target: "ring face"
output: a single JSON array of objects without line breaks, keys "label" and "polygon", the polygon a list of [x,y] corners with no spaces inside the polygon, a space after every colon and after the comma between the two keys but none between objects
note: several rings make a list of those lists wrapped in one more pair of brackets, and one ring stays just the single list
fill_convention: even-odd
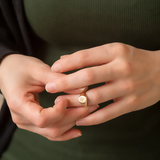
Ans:
[{"label": "ring face", "polygon": [[78,99],[78,101],[86,107],[87,107],[87,98],[85,92],[81,93]]},{"label": "ring face", "polygon": [[87,98],[84,96],[80,96],[78,99],[80,103],[84,104],[86,102]]}]

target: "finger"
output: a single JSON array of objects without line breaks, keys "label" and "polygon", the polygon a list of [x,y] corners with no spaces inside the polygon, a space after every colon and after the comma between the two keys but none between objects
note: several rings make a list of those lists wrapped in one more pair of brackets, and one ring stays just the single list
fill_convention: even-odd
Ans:
[{"label": "finger", "polygon": [[[116,82],[108,83],[106,84],[96,88],[91,89],[86,92],[87,100],[87,105],[89,106],[99,104],[103,102],[105,102],[114,99],[118,97],[121,97],[128,93],[129,93],[129,91],[126,84],[118,81],[114,81]],[[69,106],[73,106],[77,107],[81,105],[79,101],[78,102],[79,95],[64,95],[56,98],[55,102],[56,104],[56,101],[62,98],[64,98],[68,99]]]},{"label": "finger", "polygon": [[48,138],[49,140],[56,141],[64,141],[68,140],[82,136],[82,132],[81,134],[80,130],[76,129],[72,128],[74,129],[71,129],[64,133],[64,134],[57,138],[53,138],[53,139],[49,137]]},{"label": "finger", "polygon": [[60,56],[60,59],[63,58],[67,57],[69,55],[64,55]]},{"label": "finger", "polygon": [[[59,60],[54,63],[52,67],[51,66],[52,71],[59,72],[64,72],[68,71],[85,67],[89,66],[98,65],[99,65],[110,62],[113,58],[113,54],[112,54],[108,51],[109,45],[106,48],[106,45],[104,45],[102,46],[96,47],[89,49],[79,51],[71,55],[70,55],[63,57]],[[99,53],[101,54],[98,54]]]},{"label": "finger", "polygon": [[[43,78],[41,78],[41,79],[44,83],[45,84],[49,82],[50,81],[52,81],[58,78],[60,78],[64,76],[65,76],[65,74],[55,73],[53,73],[50,69],[49,71],[45,73],[47,75],[45,76],[44,75],[43,73]],[[75,94],[85,92],[83,91],[87,90],[87,87],[83,87],[81,88],[77,88],[72,90],[64,91],[66,93]],[[37,97],[37,102],[39,100],[38,97],[39,96],[35,96],[36,99]],[[45,77],[45,79],[44,78]]]},{"label": "finger", "polygon": [[[57,139],[58,140],[63,139],[64,141],[64,138],[59,136],[64,132],[75,125],[75,121],[79,119],[80,118],[84,117],[90,113],[94,111],[99,107],[97,106],[94,106],[90,107],[86,107],[74,108],[68,109],[63,119],[58,122],[55,123],[49,127],[44,128],[40,128],[36,126],[32,125],[19,125],[17,126],[23,129],[29,130],[29,131],[37,133],[46,137],[49,137],[50,140],[55,140],[56,137],[60,137]],[[70,135],[70,138],[67,139],[73,138],[76,137],[76,136],[75,132],[74,134]],[[65,137],[67,136],[68,138],[68,135],[65,135]],[[79,134],[79,129],[78,132]]]},{"label": "finger", "polygon": [[82,87],[84,88],[80,88],[71,90],[65,91],[65,93],[76,94],[78,94],[84,92],[89,88],[87,87]]},{"label": "finger", "polygon": [[41,72],[35,76],[38,76],[36,78],[42,82],[44,86],[46,83],[47,83],[56,79],[64,76],[66,74],[56,73],[52,72],[50,68],[45,69],[47,70],[42,70],[38,71]]},{"label": "finger", "polygon": [[29,101],[26,103],[21,111],[22,116],[23,116],[32,123],[37,126],[42,128],[47,126],[55,122],[60,120],[63,116],[66,110],[66,107],[68,107],[68,103],[67,99],[63,99],[59,101],[55,106],[47,108],[42,108],[39,104]]},{"label": "finger", "polygon": [[77,120],[82,118],[86,116],[97,109],[98,109],[99,106],[97,105],[94,106],[86,107],[70,108],[68,109],[67,110],[63,118],[58,122],[57,123],[58,126],[64,126],[69,124],[73,122],[76,122]]},{"label": "finger", "polygon": [[83,69],[76,72],[62,77],[58,79],[54,80],[54,82],[51,82],[47,83],[46,87],[46,91],[52,93],[59,92],[67,90],[72,90],[76,88],[80,88],[94,84],[103,82],[110,81],[116,78],[117,76],[116,74],[112,73],[112,63],[109,63],[111,64],[99,66]]},{"label": "finger", "polygon": [[24,117],[23,117],[20,115],[11,111],[12,119],[14,123],[18,125],[19,124],[23,125],[22,124],[24,125],[28,125],[32,123],[29,121]]},{"label": "finger", "polygon": [[80,137],[81,133],[78,129],[75,129],[71,131],[70,128],[72,128],[75,124],[75,122],[73,122],[65,126],[61,127],[60,128],[57,124],[57,126],[53,124],[53,126],[52,127],[40,128],[36,126],[32,125],[18,125],[19,128],[23,129],[36,133],[45,137],[51,140],[58,140],[60,141],[74,138],[74,136],[78,134]]},{"label": "finger", "polygon": [[128,99],[128,103],[126,99],[124,99],[119,101],[118,101],[107,106],[91,114],[84,118],[77,121],[76,124],[78,126],[84,126],[95,125],[103,123],[120,116],[129,112],[131,112],[130,107],[130,103]]}]

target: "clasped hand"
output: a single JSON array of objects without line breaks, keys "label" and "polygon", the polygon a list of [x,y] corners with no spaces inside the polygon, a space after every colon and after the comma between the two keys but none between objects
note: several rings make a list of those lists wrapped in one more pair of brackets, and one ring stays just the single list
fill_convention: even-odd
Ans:
[{"label": "clasped hand", "polygon": [[[160,97],[160,51],[149,51],[141,49],[135,48],[131,46],[120,43],[112,43],[101,46],[93,48],[80,51],[70,55],[64,56],[59,60],[53,64],[52,71],[60,73],[77,69],[81,69],[78,71],[73,73],[54,80],[46,85],[46,90],[51,93],[59,92],[65,90],[72,90],[77,88],[81,88],[87,86],[98,83],[104,82],[106,83],[102,86],[88,90],[86,94],[88,98],[88,105],[96,105],[103,102],[113,99],[115,102],[81,119],[76,122],[77,125],[94,125],[102,123],[127,113],[138,110],[143,109],[154,104],[159,101]],[[70,95],[61,96],[56,99],[61,99],[65,98],[69,100],[71,106],[75,106],[75,107],[79,105],[78,98],[79,94],[75,95],[70,94]]]},{"label": "clasped hand", "polygon": [[[54,64],[51,68],[38,59],[33,57],[15,54],[9,55],[2,60],[0,68],[0,87],[9,107],[13,120],[19,128],[25,129],[34,132],[54,141],[61,141],[68,140],[81,135],[81,131],[72,127],[76,124],[79,125],[93,125],[102,123],[127,113],[145,108],[154,104],[159,101],[160,89],[160,51],[149,51],[135,48],[131,46],[119,43],[113,43],[93,48],[79,51],[70,55],[64,56]],[[42,92],[45,88],[48,92],[52,93],[64,91],[70,94],[58,97],[54,106],[50,107],[44,109],[39,103],[38,97],[38,93]],[[104,82],[106,83],[99,87],[91,89],[86,92],[89,107],[83,107],[78,101],[79,94],[82,92],[85,87],[93,84]],[[114,103],[96,111],[98,104],[107,101],[113,99]],[[63,72],[69,71],[79,69],[78,71],[68,75],[63,74]]]},{"label": "clasped hand", "polygon": [[[91,112],[95,110],[99,106],[93,106],[90,108],[85,108],[81,106],[75,108],[71,108],[67,99],[63,99],[55,104],[54,106],[50,107],[44,109],[39,103],[38,94],[44,90],[47,82],[52,81],[65,75],[60,73],[56,73],[52,72],[50,67],[38,59],[33,57],[30,57],[16,54],[12,54],[7,56],[2,60],[0,68],[0,87],[9,107],[14,123],[20,128],[34,132],[43,136],[49,139],[49,140],[60,141],[68,140],[77,137],[81,135],[81,131],[77,129],[72,128],[77,120],[88,115]],[[83,91],[83,89],[76,89],[68,92],[66,89],[66,92],[71,93],[79,93]]]}]

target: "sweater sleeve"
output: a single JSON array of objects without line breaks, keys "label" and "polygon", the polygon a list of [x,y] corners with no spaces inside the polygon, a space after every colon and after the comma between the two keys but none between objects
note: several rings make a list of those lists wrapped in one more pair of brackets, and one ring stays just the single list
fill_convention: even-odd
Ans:
[{"label": "sweater sleeve", "polygon": [[[15,129],[16,129],[16,125],[12,122],[11,116],[9,111],[9,107],[8,109],[7,105],[5,100],[0,111],[0,144],[0,157],[2,153],[7,147]],[[12,35],[9,30],[7,25],[3,17],[3,15],[1,9],[0,10],[0,60],[7,55],[15,52],[14,49],[14,41]]]},{"label": "sweater sleeve", "polygon": [[[31,47],[28,34],[28,30],[25,19],[23,7],[23,1],[19,0],[0,0],[0,62],[6,55],[16,53],[20,54],[31,55]],[[5,149],[9,146],[10,142],[11,139],[16,128],[16,125],[13,123],[9,109],[5,100],[4,101],[0,113],[0,158]]]},{"label": "sweater sleeve", "polygon": [[12,53],[17,53],[27,55],[32,55],[32,51],[30,42],[29,31],[27,23],[25,17],[23,5],[23,1],[19,0],[0,0],[0,60],[5,56]]},{"label": "sweater sleeve", "polygon": [[13,53],[14,51],[14,40],[11,33],[10,32],[6,23],[3,16],[1,9],[0,10],[0,60],[5,56],[8,54]]}]

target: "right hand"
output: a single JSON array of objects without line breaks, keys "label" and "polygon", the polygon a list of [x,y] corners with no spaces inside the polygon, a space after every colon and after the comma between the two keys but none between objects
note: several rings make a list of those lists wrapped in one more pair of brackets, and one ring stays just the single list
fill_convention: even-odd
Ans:
[{"label": "right hand", "polygon": [[58,102],[52,107],[46,108],[44,109],[39,103],[38,97],[38,93],[42,92],[45,88],[45,85],[50,81],[52,81],[65,75],[59,73],[55,73],[51,71],[50,67],[38,59],[33,57],[24,56],[24,55],[13,54],[5,57],[2,61],[0,67],[0,88],[6,100],[10,110],[14,123],[20,128],[28,130],[34,132],[43,136],[51,140],[57,141],[61,141],[68,140],[81,135],[80,130],[72,128],[77,120],[88,115],[92,111],[96,109],[96,107],[87,108],[85,107],[73,108],[67,109],[65,108],[70,107],[67,99],[63,99]]}]

